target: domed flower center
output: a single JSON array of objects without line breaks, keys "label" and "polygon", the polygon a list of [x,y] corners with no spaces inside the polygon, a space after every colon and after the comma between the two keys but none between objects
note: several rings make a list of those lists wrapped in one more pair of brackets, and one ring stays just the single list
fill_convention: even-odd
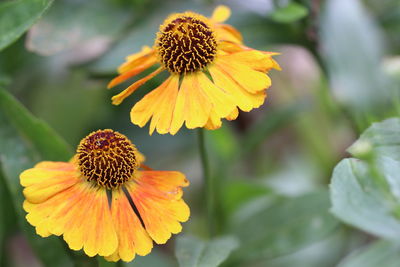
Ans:
[{"label": "domed flower center", "polygon": [[155,44],[159,56],[162,63],[170,72],[179,74],[197,71],[203,69],[206,65],[214,60],[217,49],[217,42],[213,31],[207,23],[207,19],[203,16],[187,12],[178,15],[176,18],[170,21],[168,20],[161,26]]},{"label": "domed flower center", "polygon": [[134,172],[138,167],[136,156],[136,149],[126,136],[112,130],[107,129],[105,130],[99,130],[90,134],[81,141],[77,149],[77,157],[79,168],[84,177],[89,181],[94,181],[99,185],[112,189],[117,187],[129,180]]}]

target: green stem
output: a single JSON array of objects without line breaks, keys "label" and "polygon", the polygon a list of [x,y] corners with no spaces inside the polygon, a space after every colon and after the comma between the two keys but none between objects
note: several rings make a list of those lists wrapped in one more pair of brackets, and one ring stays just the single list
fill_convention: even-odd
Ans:
[{"label": "green stem", "polygon": [[199,151],[202,165],[204,181],[204,198],[206,202],[206,216],[208,232],[210,238],[214,236],[215,232],[214,217],[215,216],[214,211],[214,185],[212,177],[210,174],[210,171],[208,159],[205,143],[205,135],[204,129],[200,128],[198,131],[198,137]]}]

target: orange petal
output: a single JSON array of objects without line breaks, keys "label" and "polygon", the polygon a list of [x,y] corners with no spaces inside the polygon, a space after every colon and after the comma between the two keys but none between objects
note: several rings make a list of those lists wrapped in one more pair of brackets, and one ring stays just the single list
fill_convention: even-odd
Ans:
[{"label": "orange petal", "polygon": [[118,238],[118,248],[111,256],[106,258],[107,260],[114,261],[121,259],[128,262],[133,260],[136,254],[143,256],[151,252],[153,245],[152,240],[149,236],[136,215],[122,189],[117,189],[112,191],[111,209],[112,217],[115,228]]},{"label": "orange petal", "polygon": [[38,164],[33,168],[26,170],[20,174],[20,184],[25,187],[23,194],[28,201],[32,203],[40,203],[48,199],[54,195],[70,187],[80,181],[80,178],[73,164],[62,162],[43,162]]},{"label": "orange petal", "polygon": [[243,38],[240,32],[233,27],[233,26],[226,24],[217,24],[215,28],[217,36],[217,38],[219,42],[223,42],[226,41],[235,43],[240,44],[243,42]]},{"label": "orange petal", "polygon": [[151,57],[146,61],[139,65],[124,72],[115,78],[108,84],[107,88],[111,88],[119,84],[120,84],[130,78],[140,73],[154,65],[157,61],[156,57]]},{"label": "orange petal", "polygon": [[212,107],[210,102],[206,94],[205,94],[200,86],[198,78],[198,73],[192,73],[184,75],[184,77],[178,93],[174,110],[170,129],[170,133],[173,135],[180,129],[184,122],[186,122],[186,127],[190,129],[198,127],[203,127],[207,121]]},{"label": "orange petal", "polygon": [[144,46],[140,52],[130,55],[126,57],[126,62],[121,65],[118,69],[118,73],[123,73],[129,70],[137,67],[145,62],[151,58],[155,57],[155,50],[147,46]]},{"label": "orange petal", "polygon": [[150,236],[156,243],[161,244],[165,243],[173,234],[179,233],[182,229],[180,222],[184,222],[188,220],[190,213],[189,208],[184,201],[180,198],[182,194],[181,187],[189,185],[183,174],[177,172],[161,171],[140,171],[134,181],[127,183],[126,187],[144,223],[146,230]]},{"label": "orange petal", "polygon": [[216,86],[222,88],[232,95],[235,103],[240,109],[247,112],[254,108],[256,108],[263,104],[265,97],[264,91],[259,92],[254,94],[249,92],[237,83],[226,73],[220,68],[214,65],[210,65],[208,69]]},{"label": "orange petal", "polygon": [[256,93],[264,90],[270,87],[271,83],[271,80],[265,73],[254,70],[248,66],[231,60],[229,60],[224,57],[220,57],[215,62],[216,65],[226,73],[242,87],[252,94]]},{"label": "orange petal", "polygon": [[226,21],[230,16],[231,15],[231,11],[230,8],[224,5],[218,5],[213,12],[212,16],[211,18],[214,22],[219,23]]},{"label": "orange petal", "polygon": [[107,197],[105,190],[85,181],[78,183],[71,187],[55,195],[51,198],[40,204],[32,204],[25,200],[24,209],[29,213],[26,217],[29,223],[36,227],[37,233],[39,234],[48,232],[57,235],[64,234],[64,239],[72,250],[76,250],[83,249],[87,255],[92,256],[98,254],[102,256],[106,256],[110,255],[117,249],[118,241],[111,218],[111,213],[109,209]]},{"label": "orange petal", "polygon": [[161,67],[159,68],[150,74],[143,78],[137,81],[131,85],[126,89],[117,95],[113,96],[112,99],[112,104],[117,105],[119,105],[124,99],[130,95],[146,82],[154,77],[164,70],[164,69],[165,68]]}]

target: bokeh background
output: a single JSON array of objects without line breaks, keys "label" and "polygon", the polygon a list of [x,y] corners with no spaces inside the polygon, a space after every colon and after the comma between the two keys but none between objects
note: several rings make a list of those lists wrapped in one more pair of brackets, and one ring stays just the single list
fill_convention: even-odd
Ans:
[{"label": "bokeh background", "polygon": [[[364,266],[399,266],[399,246],[386,243],[374,234],[332,213],[329,186],[334,166],[342,159],[351,156],[346,150],[371,123],[400,115],[400,0],[236,0],[224,1],[202,0],[56,0],[1,0],[0,5],[0,266],[72,266],[78,256],[80,266],[112,266],[104,261],[68,253],[60,239],[53,237],[44,239],[36,235],[33,228],[25,222],[18,173],[41,160],[61,160],[60,150],[71,147],[72,151],[83,137],[97,129],[112,128],[128,136],[147,157],[147,165],[159,170],[179,170],[186,174],[191,183],[184,195],[192,210],[191,218],[184,226],[184,231],[165,245],[156,247],[151,254],[120,266],[257,266],[287,267]],[[176,136],[154,134],[149,136],[147,126],[142,129],[130,123],[129,112],[134,103],[162,81],[163,77],[154,78],[119,106],[112,106],[110,98],[125,86],[107,90],[106,86],[126,56],[140,50],[143,45],[152,45],[159,26],[168,14],[190,10],[209,16],[219,3],[232,8],[232,17],[227,21],[243,34],[246,45],[257,49],[282,53],[276,57],[283,71],[270,71],[273,85],[268,91],[268,98],[262,107],[249,113],[241,113],[237,120],[224,123],[222,129],[206,132],[206,142],[210,160],[211,173],[217,184],[215,215],[217,238],[210,241],[207,237],[202,172],[197,143],[197,131],[183,129]],[[376,227],[386,228],[384,223]]]}]

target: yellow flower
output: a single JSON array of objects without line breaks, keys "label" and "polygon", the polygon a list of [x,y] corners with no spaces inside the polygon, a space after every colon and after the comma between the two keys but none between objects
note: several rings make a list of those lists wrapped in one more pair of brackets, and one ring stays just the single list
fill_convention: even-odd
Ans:
[{"label": "yellow flower", "polygon": [[110,261],[124,260],[131,261],[136,255],[144,255],[149,254],[153,246],[153,241],[158,244],[164,244],[174,234],[181,232],[182,228],[180,223],[188,220],[190,212],[189,208],[182,199],[182,187],[188,186],[188,182],[182,173],[174,171],[155,171],[143,165],[144,157],[125,136],[111,129],[94,131],[80,142],[76,154],[70,162],[55,162],[45,161],[38,164],[33,168],[25,171],[20,175],[20,182],[24,188],[23,193],[26,199],[23,206],[27,213],[26,217],[29,223],[36,227],[36,231],[40,236],[45,237],[52,235],[62,236],[72,250],[83,250],[89,256],[101,255]]},{"label": "yellow flower", "polygon": [[119,75],[109,83],[108,88],[113,87],[157,64],[161,65],[155,71],[133,83],[126,89],[111,99],[116,106],[146,82],[166,69],[170,75],[160,86],[153,90],[133,106],[130,115],[132,123],[142,127],[151,119],[149,131],[151,135],[156,129],[159,134],[169,133],[174,135],[184,124],[190,129],[201,127],[209,129],[218,129],[221,125],[221,119],[234,120],[238,115],[238,108],[247,112],[262,105],[266,96],[266,89],[270,87],[272,81],[265,73],[274,68],[280,70],[279,65],[272,58],[276,53],[255,50],[243,45],[241,35],[234,27],[222,23],[230,17],[230,8],[223,6],[218,6],[210,19],[192,12],[177,13],[169,16],[161,26],[156,38],[153,48],[143,47],[141,52],[128,56],[125,63],[118,68]]}]

